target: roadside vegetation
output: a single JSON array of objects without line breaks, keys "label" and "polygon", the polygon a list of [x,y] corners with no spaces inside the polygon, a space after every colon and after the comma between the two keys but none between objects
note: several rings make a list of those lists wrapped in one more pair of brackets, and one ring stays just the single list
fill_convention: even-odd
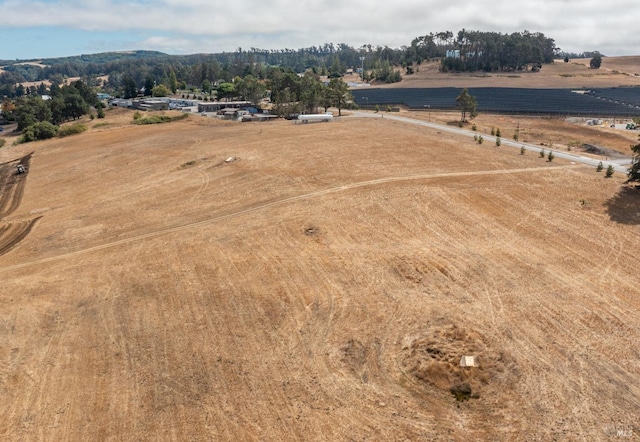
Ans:
[{"label": "roadside vegetation", "polygon": [[136,112],[133,118],[134,124],[139,125],[159,124],[164,123],[182,120],[188,118],[189,114],[185,113],[177,115],[159,115],[155,114],[144,117],[138,112]]}]

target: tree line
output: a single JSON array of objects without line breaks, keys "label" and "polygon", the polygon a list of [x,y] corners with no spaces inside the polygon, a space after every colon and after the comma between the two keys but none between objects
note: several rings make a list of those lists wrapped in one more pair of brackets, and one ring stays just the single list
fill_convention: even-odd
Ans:
[{"label": "tree line", "polygon": [[27,95],[13,100],[5,97],[2,103],[2,116],[5,120],[17,122],[17,130],[23,134],[20,141],[25,142],[54,137],[57,133],[59,125],[67,121],[78,119],[84,115],[90,113],[92,107],[96,109],[98,118],[104,118],[103,106],[99,101],[94,90],[80,79],[68,85],[60,87],[54,84],[49,91],[50,96],[45,101],[40,94]]},{"label": "tree line", "polygon": [[[124,91],[126,81],[142,88],[148,77],[174,91],[173,83],[179,89],[201,88],[206,79],[213,84],[233,82],[234,78],[252,76],[260,80],[268,80],[272,69],[277,68],[298,73],[309,71],[332,78],[340,77],[350,68],[363,68],[365,81],[398,82],[401,78],[399,70],[404,68],[411,75],[415,66],[430,60],[442,60],[442,70],[454,71],[539,69],[542,64],[552,62],[557,51],[554,40],[541,33],[528,31],[506,34],[491,32],[469,31],[463,29],[455,35],[450,31],[431,33],[414,38],[409,45],[396,48],[366,44],[358,48],[342,43],[336,45],[332,43],[298,49],[267,50],[258,48],[238,49],[233,52],[185,55],[170,55],[153,51],[133,51],[129,53],[106,53],[39,60],[44,66],[2,60],[4,72],[0,76],[0,96],[14,97],[24,95],[25,91],[16,85],[20,83],[49,81],[61,86],[66,78],[79,77],[90,86],[99,85],[113,91]],[[95,78],[108,75],[109,80],[104,84]]]}]

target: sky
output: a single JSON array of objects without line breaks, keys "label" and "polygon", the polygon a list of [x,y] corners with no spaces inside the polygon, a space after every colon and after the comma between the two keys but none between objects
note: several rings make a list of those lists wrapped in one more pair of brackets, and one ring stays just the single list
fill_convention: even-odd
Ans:
[{"label": "sky", "polygon": [[607,56],[640,55],[636,30],[640,17],[637,0],[477,0],[471,1],[449,0],[330,0],[38,0],[0,0],[0,59],[38,59],[113,51],[154,50],[176,55],[181,54],[231,52],[239,49],[296,49],[328,43],[345,43],[356,48],[366,44],[396,48],[409,45],[415,37],[447,30],[455,34],[462,29],[508,33],[525,31],[540,32],[554,39],[558,48],[568,52],[599,51]]}]

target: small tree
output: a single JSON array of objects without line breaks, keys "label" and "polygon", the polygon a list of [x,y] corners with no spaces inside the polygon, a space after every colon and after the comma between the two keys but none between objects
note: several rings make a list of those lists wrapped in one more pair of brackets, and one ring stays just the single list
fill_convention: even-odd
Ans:
[{"label": "small tree", "polygon": [[477,114],[477,103],[476,98],[470,95],[467,88],[464,88],[456,99],[456,105],[461,112],[461,122],[467,121],[467,113],[473,119]]},{"label": "small tree", "polygon": [[599,69],[601,65],[602,61],[602,57],[600,53],[596,52],[593,56],[590,62],[590,68],[595,69]]},{"label": "small tree", "polygon": [[605,173],[605,178],[611,178],[613,175],[615,171],[614,166],[610,164],[607,168],[607,169]]},{"label": "small tree", "polygon": [[633,153],[634,153],[631,165],[627,173],[628,178],[626,183],[633,182],[640,182],[640,144],[635,145],[630,147]]},{"label": "small tree", "polygon": [[597,172],[601,172],[604,168],[602,161],[600,161],[597,166],[596,169]]},{"label": "small tree", "polygon": [[547,156],[548,161],[551,162],[552,162],[555,157],[555,156],[553,152],[554,151],[549,151],[548,155]]},{"label": "small tree", "polygon": [[170,93],[171,92],[169,88],[162,84],[153,87],[152,92],[152,96],[155,97],[167,97]]}]

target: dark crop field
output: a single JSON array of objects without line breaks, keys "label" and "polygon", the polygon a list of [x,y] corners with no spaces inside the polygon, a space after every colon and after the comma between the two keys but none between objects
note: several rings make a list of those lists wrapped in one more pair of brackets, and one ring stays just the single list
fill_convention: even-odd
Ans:
[{"label": "dark crop field", "polygon": [[[612,88],[575,91],[567,89],[485,88],[469,88],[469,93],[477,99],[479,112],[490,112],[514,114],[542,114],[598,116],[637,116],[640,112],[640,88]],[[388,89],[376,88],[353,91],[355,101],[359,106],[367,108],[374,106],[403,105],[413,109],[455,109],[456,99],[462,89],[450,87],[451,88],[418,88]]]}]

